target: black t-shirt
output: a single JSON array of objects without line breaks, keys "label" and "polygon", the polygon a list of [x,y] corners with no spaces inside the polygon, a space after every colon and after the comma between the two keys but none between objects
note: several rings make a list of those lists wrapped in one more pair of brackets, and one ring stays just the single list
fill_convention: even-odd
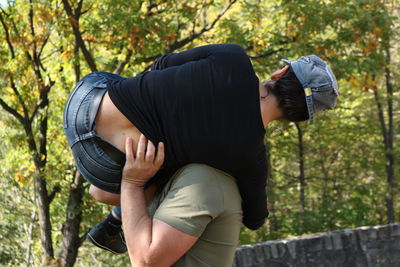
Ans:
[{"label": "black t-shirt", "polygon": [[164,142],[166,150],[164,167],[169,170],[175,170],[189,163],[203,163],[229,173],[236,178],[243,202],[243,224],[251,229],[257,229],[262,225],[268,215],[265,190],[267,171],[264,137],[265,132],[262,121],[259,98],[259,81],[245,52],[240,46],[231,44],[217,44],[204,46],[163,56],[156,61],[150,71],[138,76],[110,83],[108,91],[111,99],[118,109],[153,143]]}]

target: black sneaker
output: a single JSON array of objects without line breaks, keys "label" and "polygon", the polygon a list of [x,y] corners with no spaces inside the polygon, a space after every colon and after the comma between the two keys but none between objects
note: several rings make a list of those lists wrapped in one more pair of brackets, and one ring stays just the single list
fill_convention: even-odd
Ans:
[{"label": "black sneaker", "polygon": [[122,229],[114,234],[109,234],[105,227],[105,221],[102,221],[92,228],[87,235],[87,239],[96,246],[100,248],[104,249],[117,254],[121,254],[126,253],[127,249]]}]

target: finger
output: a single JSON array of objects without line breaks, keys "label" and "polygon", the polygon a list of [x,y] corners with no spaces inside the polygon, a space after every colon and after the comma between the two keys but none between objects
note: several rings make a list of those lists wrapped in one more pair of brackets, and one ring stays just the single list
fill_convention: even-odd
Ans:
[{"label": "finger", "polygon": [[147,144],[147,139],[142,133],[139,139],[138,147],[137,148],[136,159],[142,160],[143,162],[144,158],[145,152]]},{"label": "finger", "polygon": [[146,157],[146,161],[153,163],[155,154],[155,147],[151,141],[148,141],[147,146]]},{"label": "finger", "polygon": [[164,143],[162,142],[160,142],[158,143],[157,154],[154,162],[157,167],[161,167],[164,161],[165,153]]},{"label": "finger", "polygon": [[127,137],[125,141],[125,148],[126,158],[126,162],[130,162],[134,160],[133,149],[132,151],[133,142],[132,138],[128,137]]}]

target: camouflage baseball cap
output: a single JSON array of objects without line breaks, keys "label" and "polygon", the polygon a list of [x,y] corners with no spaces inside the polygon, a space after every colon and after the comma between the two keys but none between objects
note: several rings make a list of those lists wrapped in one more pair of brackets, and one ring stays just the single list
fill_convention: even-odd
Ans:
[{"label": "camouflage baseball cap", "polygon": [[313,55],[308,55],[294,61],[283,59],[282,61],[291,66],[296,76],[302,85],[305,91],[306,100],[309,116],[309,123],[312,124],[314,120],[314,115],[321,111],[334,108],[336,104],[336,99],[338,95],[338,87],[336,78],[331,69],[324,61],[317,56]]}]

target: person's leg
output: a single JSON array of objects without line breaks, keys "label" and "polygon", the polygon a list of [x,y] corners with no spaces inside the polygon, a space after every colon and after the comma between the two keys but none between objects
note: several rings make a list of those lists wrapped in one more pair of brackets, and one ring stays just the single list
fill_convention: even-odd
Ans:
[{"label": "person's leg", "polygon": [[[102,203],[107,204],[114,206],[120,206],[120,194],[111,193],[101,189],[93,185],[90,185],[89,190],[90,195],[97,201]],[[156,190],[156,186],[154,185],[150,185],[145,191],[145,197],[148,205],[151,201]]]},{"label": "person's leg", "polygon": [[90,185],[89,190],[90,195],[96,200],[99,202],[110,205],[115,206],[119,206],[120,204],[120,194],[116,194],[105,191],[93,185]]},{"label": "person's leg", "polygon": [[95,129],[95,120],[97,112],[107,88],[107,80],[102,73],[92,73],[87,75],[79,81],[71,93],[64,109],[63,117],[63,126],[76,163],[77,168],[84,178],[91,184],[105,191],[116,194],[119,194],[122,171],[124,165],[124,161],[118,162],[109,156],[107,150],[111,145],[105,146],[103,141],[97,135]]},{"label": "person's leg", "polygon": [[120,207],[118,206],[113,208],[113,209],[110,213],[105,219],[94,226],[87,235],[87,239],[93,244],[98,247],[109,251],[114,253],[119,254],[125,253],[127,250],[121,226],[122,224],[121,218],[116,214],[120,213]]},{"label": "person's leg", "polygon": [[[100,105],[107,89],[107,81],[112,80],[119,80],[123,78],[115,74],[100,72],[88,74],[78,82],[71,94],[64,109],[64,127],[66,135],[79,171],[86,180],[91,184],[90,193],[95,199],[101,202],[113,205],[119,205],[119,195],[122,170],[125,160],[125,155],[115,147],[105,141],[97,135],[95,127],[95,119]],[[108,217],[93,228],[88,235],[88,239],[97,246],[101,247],[116,253],[122,253],[126,251],[126,247],[123,242],[122,231],[118,218],[110,213]]]},{"label": "person's leg", "polygon": [[122,214],[121,207],[119,206],[114,207],[111,212],[111,213],[115,219],[117,219],[121,221],[122,221]]},{"label": "person's leg", "polygon": [[[104,95],[107,89],[107,84],[108,76],[103,73],[91,73],[80,80],[72,91],[64,109],[64,120],[63,124],[68,142],[72,150],[75,161],[79,171],[85,179],[92,185],[90,192],[94,197],[100,201],[115,205],[119,205],[119,196],[120,184],[125,155],[122,155],[122,161],[115,160],[109,153],[117,150],[97,136],[95,129],[95,120],[98,109]],[[107,241],[108,247],[105,248],[116,253],[121,253],[126,252],[126,247],[123,241],[123,237],[120,220],[112,221],[113,217],[111,215],[110,218],[104,225],[98,225],[99,228],[108,227],[101,236],[95,236],[95,239],[87,238],[96,245],[99,246],[98,240]]]}]

